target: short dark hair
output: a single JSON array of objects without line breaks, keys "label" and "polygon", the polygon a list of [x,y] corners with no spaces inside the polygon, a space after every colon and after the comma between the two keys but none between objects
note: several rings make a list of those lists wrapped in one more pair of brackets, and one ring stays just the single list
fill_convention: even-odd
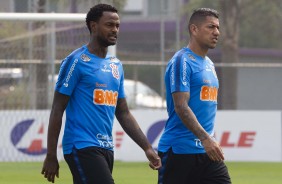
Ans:
[{"label": "short dark hair", "polygon": [[86,20],[86,24],[90,32],[91,32],[90,25],[90,21],[98,22],[102,16],[104,11],[109,12],[119,13],[118,12],[118,10],[114,7],[110,5],[106,4],[98,4],[96,5],[91,8],[90,9],[88,13],[87,12]]},{"label": "short dark hair", "polygon": [[208,8],[200,8],[195,10],[194,9],[193,13],[190,18],[188,26],[189,30],[189,34],[190,32],[190,26],[191,24],[195,24],[195,25],[199,24],[204,21],[207,16],[212,16],[218,19],[219,18],[219,14],[216,10]]}]

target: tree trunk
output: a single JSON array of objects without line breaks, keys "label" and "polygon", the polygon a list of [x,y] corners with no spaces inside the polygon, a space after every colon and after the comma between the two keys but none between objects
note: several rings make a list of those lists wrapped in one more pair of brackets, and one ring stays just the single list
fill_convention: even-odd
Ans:
[{"label": "tree trunk", "polygon": [[[222,55],[221,56],[221,62],[226,63],[236,63],[239,61],[238,52],[239,28],[239,8],[240,0],[220,0],[220,7],[222,13],[220,17],[221,21],[221,38],[223,42],[221,50]],[[237,109],[237,68],[233,67],[223,67],[221,70],[219,81],[220,80],[220,93],[219,99],[220,103],[219,108],[224,109]]]}]

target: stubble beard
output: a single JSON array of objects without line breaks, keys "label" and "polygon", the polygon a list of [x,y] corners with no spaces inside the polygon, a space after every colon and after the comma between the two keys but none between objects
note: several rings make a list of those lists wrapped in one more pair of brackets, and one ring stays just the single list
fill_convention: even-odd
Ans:
[{"label": "stubble beard", "polygon": [[104,38],[98,37],[98,42],[99,42],[101,46],[106,47],[116,45],[116,42],[111,42]]}]

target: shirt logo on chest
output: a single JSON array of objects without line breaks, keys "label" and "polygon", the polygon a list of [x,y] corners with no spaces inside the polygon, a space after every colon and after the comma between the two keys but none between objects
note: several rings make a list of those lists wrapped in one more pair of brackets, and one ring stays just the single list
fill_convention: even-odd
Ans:
[{"label": "shirt logo on chest", "polygon": [[108,68],[107,64],[106,66],[105,64],[101,70],[104,72],[110,72],[112,71]]},{"label": "shirt logo on chest", "polygon": [[114,78],[119,79],[119,75],[118,66],[113,63],[111,63],[110,66],[112,69],[112,74]]},{"label": "shirt logo on chest", "polygon": [[200,99],[203,101],[208,101],[217,102],[218,90],[216,87],[210,86],[202,86],[200,93]]}]

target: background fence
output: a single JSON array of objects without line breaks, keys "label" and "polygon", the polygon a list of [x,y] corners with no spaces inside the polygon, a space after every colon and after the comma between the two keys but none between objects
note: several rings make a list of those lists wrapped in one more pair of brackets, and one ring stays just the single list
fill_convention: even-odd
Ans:
[{"label": "background fence", "polygon": [[[3,34],[0,39],[0,109],[4,110],[19,109],[49,109],[51,104],[55,79],[61,60],[74,50],[87,42],[89,38],[89,33],[84,22],[84,14],[78,14],[74,16],[64,15],[57,16],[43,15],[41,19],[36,15],[23,14],[15,16],[7,15],[1,25]],[[282,53],[280,50],[260,49],[239,49],[240,63],[226,63],[221,61],[220,56],[221,54],[219,49],[211,50],[208,56],[214,60],[220,82],[222,78],[221,73],[225,70],[236,72],[236,79],[232,80],[236,86],[236,101],[237,105],[236,109],[269,110],[282,110],[282,99],[280,95],[282,88],[282,84],[280,80],[282,77],[282,62],[281,64]],[[117,45],[116,50],[117,58],[121,52],[121,58],[124,65],[125,73],[125,78],[141,81],[151,88],[164,98],[163,72],[167,62],[174,52],[171,52],[165,61],[159,60],[151,60],[158,58],[149,53],[147,54],[152,56],[150,61],[146,56],[149,45],[154,48],[154,44],[146,44],[146,48],[141,42],[140,47],[135,47],[138,52],[134,52],[128,57],[122,54],[128,50],[132,49],[130,44],[125,45],[129,38],[123,39],[123,33],[121,29],[121,36]],[[225,109],[221,102],[221,91],[219,91],[219,109]],[[138,57],[140,51],[144,57]],[[137,60],[130,60],[135,57]],[[132,30],[133,35],[136,30]],[[5,14],[1,14],[3,18]]]}]

